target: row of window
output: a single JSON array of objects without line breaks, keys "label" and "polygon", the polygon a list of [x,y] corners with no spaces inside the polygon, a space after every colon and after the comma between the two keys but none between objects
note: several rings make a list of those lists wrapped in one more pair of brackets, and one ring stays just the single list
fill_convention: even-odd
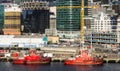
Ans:
[{"label": "row of window", "polygon": [[20,24],[4,24],[4,28],[8,29],[9,28],[17,28],[15,29],[20,28]]},{"label": "row of window", "polygon": [[5,16],[5,19],[13,19],[11,20],[16,19],[20,19],[20,16]]},{"label": "row of window", "polygon": [[114,43],[118,41],[116,40],[96,40],[98,39],[92,41],[101,42],[110,43]]},{"label": "row of window", "polygon": [[46,7],[48,6],[47,3],[25,3],[21,6],[26,7],[43,7],[41,6]]},{"label": "row of window", "polygon": [[105,23],[109,25],[109,24],[113,23],[117,23],[117,21],[110,20],[108,21],[97,21],[93,22],[96,23],[100,24],[101,22],[101,24]]}]

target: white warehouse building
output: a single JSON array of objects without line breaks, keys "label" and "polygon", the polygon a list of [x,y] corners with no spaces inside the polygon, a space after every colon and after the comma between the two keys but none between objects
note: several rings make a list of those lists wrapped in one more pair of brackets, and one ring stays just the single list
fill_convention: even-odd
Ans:
[{"label": "white warehouse building", "polygon": [[19,47],[43,47],[44,46],[46,42],[42,40],[44,39],[41,37],[16,37],[13,35],[0,35],[0,47],[14,47],[12,46],[17,45]]}]

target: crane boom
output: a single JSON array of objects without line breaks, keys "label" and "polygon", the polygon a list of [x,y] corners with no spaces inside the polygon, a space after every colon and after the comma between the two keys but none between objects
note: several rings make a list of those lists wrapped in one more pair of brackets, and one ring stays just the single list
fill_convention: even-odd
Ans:
[{"label": "crane boom", "polygon": [[80,39],[81,43],[84,43],[84,0],[82,0],[81,4],[81,8],[80,15],[81,13],[80,18],[81,22],[80,23],[80,30],[81,28],[80,33]]}]

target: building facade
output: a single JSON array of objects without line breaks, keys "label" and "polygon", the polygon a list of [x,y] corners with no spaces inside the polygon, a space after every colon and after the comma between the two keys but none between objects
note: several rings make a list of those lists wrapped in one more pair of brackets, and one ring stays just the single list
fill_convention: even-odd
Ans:
[{"label": "building facade", "polygon": [[0,34],[3,34],[3,30],[2,30],[4,26],[4,5],[0,4],[0,31],[1,29]]},{"label": "building facade", "polygon": [[[86,42],[89,42],[101,44],[120,44],[120,38],[119,40],[120,36],[120,32],[115,33],[113,32],[108,33],[98,32],[92,32],[92,37],[91,35],[87,36],[86,37],[87,41],[86,39]],[[92,39],[92,40],[91,41],[91,39]]]},{"label": "building facade", "polygon": [[12,47],[16,46],[25,48],[25,47],[29,48],[33,47],[32,48],[40,47],[44,47],[44,44],[43,37],[37,36],[36,37],[31,35],[22,35],[18,36],[17,34],[17,36],[13,35],[0,35],[0,39],[1,37],[0,42],[0,47]]},{"label": "building facade", "polygon": [[115,12],[116,14],[120,15],[120,1],[118,0],[119,1],[115,1],[111,4],[113,4],[112,7],[112,8]]},{"label": "building facade", "polygon": [[[93,0],[93,4],[99,4],[100,6],[100,7],[96,9],[92,9],[92,17],[90,21],[91,26],[89,26],[91,31],[90,30],[87,34],[86,32],[85,39],[86,37],[85,41],[89,41],[90,42],[92,41],[93,43],[106,44],[119,44],[120,42],[119,37],[120,39],[119,35],[120,37],[120,31],[119,26],[120,28],[119,21],[119,14],[120,16],[119,11],[120,11],[119,9],[119,5],[120,5],[118,0]],[[89,32],[89,36],[88,34]]]},{"label": "building facade", "polygon": [[20,35],[21,33],[20,29],[21,19],[21,11],[22,11],[20,7],[19,6],[19,5],[11,3],[3,3],[4,7],[4,26],[3,31],[4,35]]},{"label": "building facade", "polygon": [[[80,10],[82,9],[78,8],[71,8],[73,7],[69,8],[64,8],[66,7],[62,8],[57,8],[57,19],[56,17],[57,22],[56,20],[57,26],[56,24],[57,28],[57,34],[61,37],[65,36],[66,37],[71,38],[69,37],[79,36],[80,35],[79,30],[80,32]],[[56,5],[57,7],[64,6],[80,6],[81,4],[81,0],[61,0],[63,1],[59,0],[56,0]],[[88,2],[86,1],[88,0],[85,0],[85,4],[86,6]],[[87,9],[85,9],[85,14],[87,14]]]},{"label": "building facade", "polygon": [[120,27],[119,29],[120,25],[120,17],[119,15],[117,21],[118,27],[119,28],[116,30],[120,32]]},{"label": "building facade", "polygon": [[45,1],[33,1],[35,0],[31,1],[29,1],[25,0],[27,1],[23,1],[21,2],[22,12],[22,33],[38,33],[42,34],[45,33],[45,29],[48,29],[49,27],[49,9],[48,5],[49,7],[49,3]]},{"label": "building facade", "polygon": [[112,28],[110,16],[109,18],[105,13],[101,12],[100,13],[97,17],[94,17],[93,22],[91,24],[91,29],[97,32],[111,32],[112,30],[111,26]]},{"label": "building facade", "polygon": [[109,17],[103,13],[102,14],[98,16],[97,21],[95,18],[94,21],[91,26],[91,28],[92,28],[90,32],[92,32],[86,35],[86,40],[84,41],[89,42],[103,44],[116,44],[114,45],[119,44],[120,44],[120,38],[119,40],[120,36],[120,27],[119,29],[120,25],[120,16],[117,16]]},{"label": "building facade", "polygon": [[56,36],[56,7],[55,6],[51,6],[50,9],[50,28],[45,30],[45,34],[48,35]]}]

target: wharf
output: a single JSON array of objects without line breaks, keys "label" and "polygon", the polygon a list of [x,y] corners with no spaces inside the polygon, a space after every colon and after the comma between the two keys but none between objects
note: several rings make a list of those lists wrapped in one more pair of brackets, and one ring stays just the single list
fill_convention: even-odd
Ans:
[{"label": "wharf", "polygon": [[[5,50],[7,52],[5,53],[1,53],[0,51],[0,54],[8,54],[12,55],[13,52],[20,52],[18,53],[22,52],[23,54],[27,54],[28,53],[30,49],[36,49],[37,53],[43,52],[44,53],[49,53],[47,54],[51,53],[53,55],[51,60],[54,61],[63,61],[63,60],[72,56],[76,56],[74,55],[78,54],[78,49],[80,48],[76,47],[72,48],[74,47],[47,47],[33,48],[21,48],[15,47],[11,48],[5,47],[7,48],[0,48],[1,50]],[[8,57],[10,56],[5,56],[7,57],[0,57],[0,61],[9,61],[13,60],[12,56]]]},{"label": "wharf", "polygon": [[92,53],[93,56],[97,56],[102,57],[104,62],[107,63],[120,63],[120,55],[119,51],[120,49],[118,48],[114,49],[116,48],[113,49],[113,48],[106,49],[108,48],[98,48],[100,49],[96,48],[95,48],[93,53],[92,51]]},{"label": "wharf", "polygon": [[[37,53],[43,52],[44,53],[52,53],[52,55],[53,55],[51,60],[54,61],[65,61],[63,60],[72,56],[77,56],[75,55],[79,54],[79,48],[77,47],[41,47],[39,48],[33,48],[36,49]],[[105,63],[112,63],[110,62],[119,63],[120,61],[120,54],[110,53],[102,52],[101,50],[99,51],[93,50],[95,51],[91,53],[93,54],[91,55],[96,56],[102,57]],[[15,47],[11,48],[7,47],[5,48],[0,48],[0,50],[6,50],[6,55],[7,54],[11,54],[11,56],[13,52],[23,52],[23,54],[29,53],[27,52],[31,49],[34,49],[32,48],[21,48]],[[0,61],[12,61],[13,57],[12,59],[12,55],[11,57],[7,56],[5,57],[0,57]],[[5,53],[1,53],[0,51],[0,55],[5,54]]]}]

